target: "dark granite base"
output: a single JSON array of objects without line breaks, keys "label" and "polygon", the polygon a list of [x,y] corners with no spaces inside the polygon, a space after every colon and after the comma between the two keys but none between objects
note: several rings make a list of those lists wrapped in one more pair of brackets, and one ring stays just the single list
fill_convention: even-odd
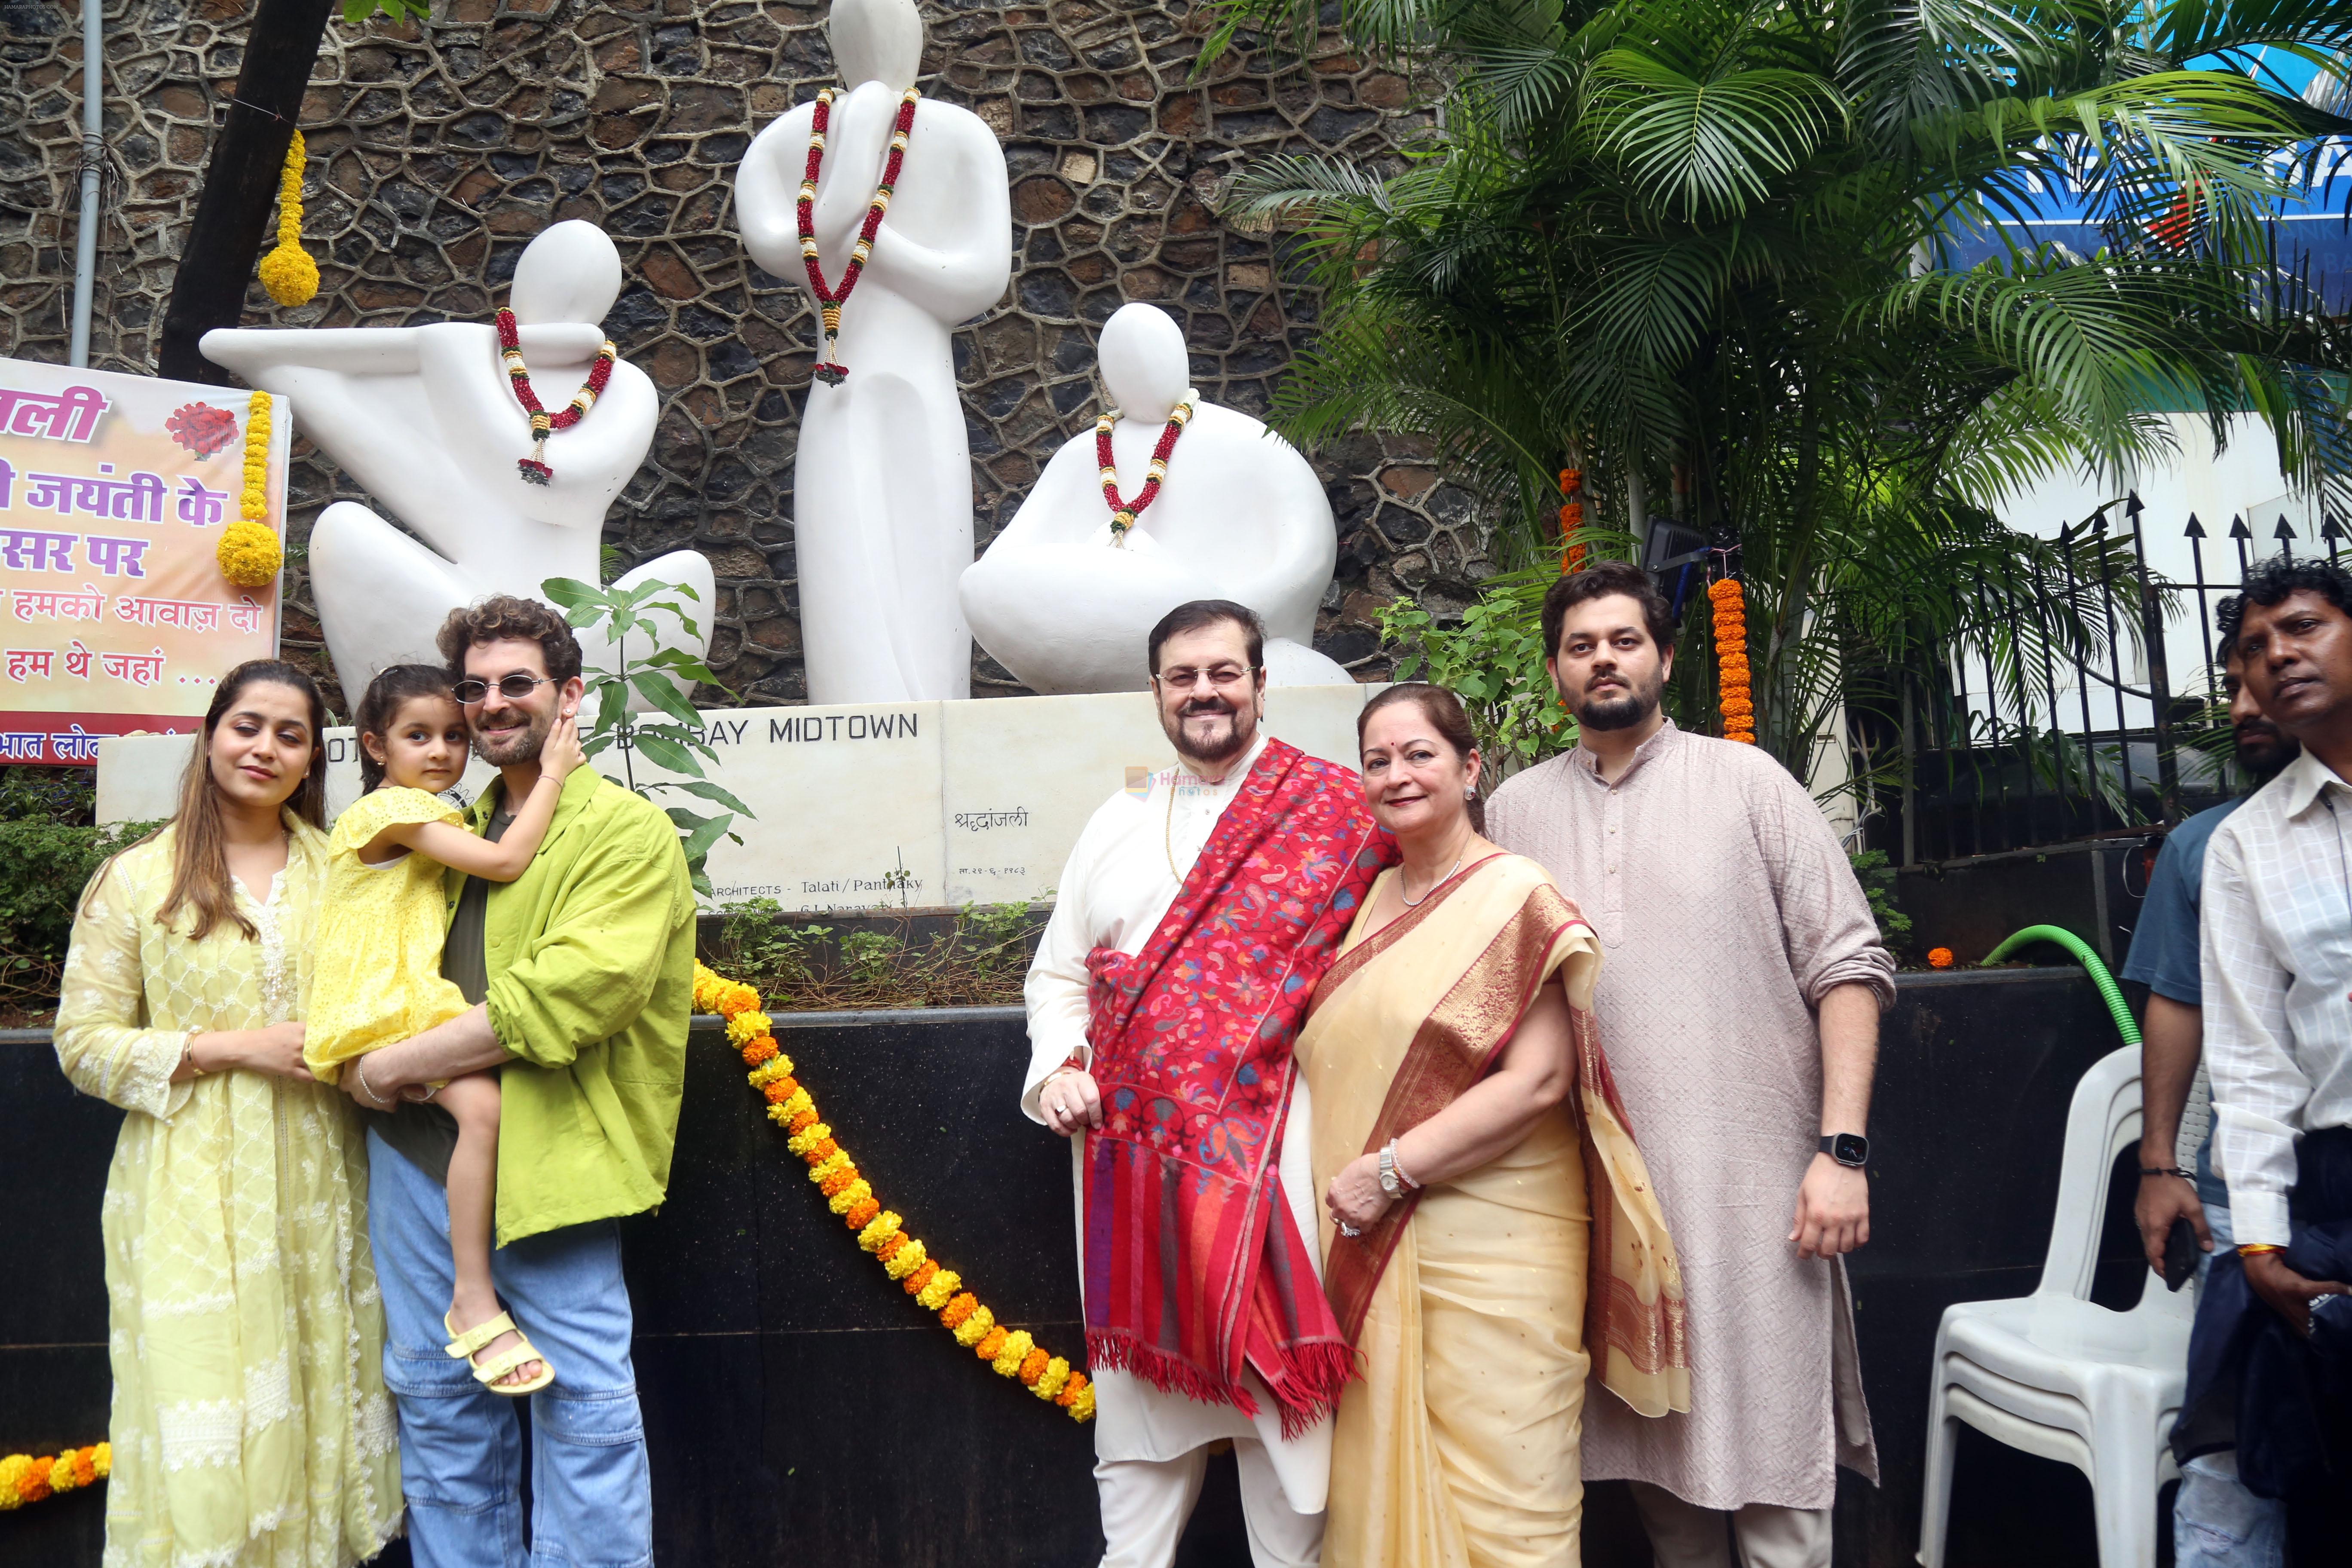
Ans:
[{"label": "dark granite base", "polygon": [[[909,1302],[818,1202],[714,1030],[696,1034],[669,1202],[625,1227],[639,1364],[654,1468],[659,1561],[698,1568],[822,1560],[848,1568],[1087,1568],[1100,1553],[1089,1431],[979,1365]],[[1909,976],[1882,1033],[1872,1244],[1853,1260],[1860,1341],[1885,1484],[1843,1477],[1838,1513],[1840,1568],[1909,1563],[1916,1550],[1927,1367],[1937,1317],[1948,1303],[2032,1289],[2054,1207],[2061,1134],[2074,1079],[2116,1039],[2094,991],[2073,971]],[[1080,1347],[1066,1147],[1016,1115],[1011,1101],[1029,1053],[1017,1011],[992,1009],[789,1019],[783,1043],[877,1192],[1000,1315],[1065,1355]],[[0,1188],[38,1199],[13,1208],[18,1288],[0,1298],[0,1446],[12,1450],[91,1440],[102,1432],[107,1394],[97,1208],[117,1113],[68,1092],[42,1037],[0,1039]],[[1953,1568],[2093,1561],[2088,1487],[2073,1472],[1969,1436],[1960,1449],[1952,1531]],[[71,1568],[98,1562],[101,1500],[93,1494],[0,1516],[0,1568]],[[1218,1458],[1183,1549],[1184,1568],[1219,1568],[1248,1560],[1230,1459]],[[1623,1488],[1591,1489],[1585,1558],[1598,1568],[1638,1568],[1647,1558]],[[2099,1295],[2122,1305],[2137,1287],[2127,1184],[2112,1192]]]}]

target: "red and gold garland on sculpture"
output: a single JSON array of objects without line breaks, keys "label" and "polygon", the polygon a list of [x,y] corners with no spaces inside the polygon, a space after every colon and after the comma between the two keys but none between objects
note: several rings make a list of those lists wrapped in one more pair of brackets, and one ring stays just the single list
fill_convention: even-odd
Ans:
[{"label": "red and gold garland on sculpture", "polygon": [[787,1147],[808,1165],[810,1180],[891,1279],[999,1375],[1017,1380],[1039,1399],[1052,1402],[1081,1424],[1094,1417],[1096,1394],[1087,1376],[1036,1344],[1027,1330],[1007,1331],[962,1283],[960,1276],[929,1257],[925,1244],[905,1231],[900,1215],[882,1208],[866,1181],[819,1117],[809,1090],[793,1076],[794,1063],[780,1050],[756,990],[730,981],[697,963],[693,1005],[725,1018],[729,1037],[751,1069],[748,1080],[767,1103],[767,1117],[789,1133]]},{"label": "red and gold garland on sculpture", "polygon": [[1723,719],[1725,739],[1742,743],[1755,744],[1755,718],[1742,585],[1737,579],[1726,578],[1712,584],[1706,592],[1711,602],[1719,688],[1719,707]]},{"label": "red and gold garland on sculpture", "polygon": [[1146,481],[1132,501],[1123,500],[1118,490],[1111,434],[1120,414],[1115,408],[1098,418],[1096,429],[1096,445],[1102,490],[1112,513],[1110,527],[1114,544],[1118,544],[1157,497],[1162,486],[1171,451],[1194,413],[1194,401],[1189,395],[1171,413],[1160,435],[1148,467]]},{"label": "red and gold garland on sculpture", "polygon": [[816,379],[835,386],[846,379],[847,368],[835,360],[842,308],[854,289],[870,254],[903,163],[920,90],[910,87],[903,95],[889,143],[889,153],[883,177],[876,191],[837,291],[827,285],[822,273],[813,216],[834,92],[829,87],[816,96],[803,179],[797,198],[798,232],[808,283],[819,303],[824,341],[824,356],[813,368]]},{"label": "red and gold garland on sculpture", "polygon": [[507,372],[520,403],[530,415],[533,439],[532,456],[518,461],[520,477],[527,482],[546,486],[553,473],[544,460],[545,443],[552,431],[569,428],[585,416],[607,385],[617,353],[614,342],[604,339],[584,383],[564,409],[550,416],[535,395],[520,351],[518,324],[511,309],[500,308],[496,314],[497,331]]}]

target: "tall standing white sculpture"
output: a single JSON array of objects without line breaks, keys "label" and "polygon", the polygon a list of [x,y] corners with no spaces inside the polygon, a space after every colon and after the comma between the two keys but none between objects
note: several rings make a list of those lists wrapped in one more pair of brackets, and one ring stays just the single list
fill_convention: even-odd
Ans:
[{"label": "tall standing white sculpture", "polygon": [[[957,603],[957,577],[971,562],[973,495],[963,411],[955,381],[950,331],[1001,298],[1011,277],[1011,216],[1007,169],[992,132],[971,111],[929,99],[915,101],[897,184],[879,192],[902,102],[918,78],[923,38],[914,0],[835,0],[827,29],[847,93],[832,104],[807,212],[815,260],[830,291],[862,252],[866,257],[803,413],[794,482],[800,613],[810,700],[817,703],[967,698],[971,637]],[[782,278],[806,276],[802,216],[816,104],[801,104],[761,132],[737,174],[736,205],[747,249],[761,268]],[[860,246],[861,229],[877,205],[884,209],[869,246]],[[829,383],[833,363],[847,374]]]},{"label": "tall standing white sculpture", "polygon": [[961,578],[961,601],[982,646],[1025,684],[1044,694],[1139,689],[1147,680],[1146,636],[1155,621],[1181,602],[1229,598],[1258,611],[1268,631],[1265,658],[1270,685],[1348,684],[1349,674],[1311,647],[1317,606],[1330,581],[1337,554],[1335,521],[1320,481],[1304,457],[1252,416],[1200,400],[1189,386],[1188,353],[1178,325],[1157,307],[1131,302],[1109,318],[1097,346],[1100,378],[1121,415],[1111,430],[1113,487],[1130,508],[1147,485],[1153,456],[1181,405],[1192,409],[1169,452],[1164,479],[1146,507],[1124,526],[1105,494],[1096,432],[1070,441],[1057,450],[1013,521]]},{"label": "tall standing white sculpture", "polygon": [[[257,386],[290,398],[296,426],[432,548],[402,532],[357,502],[335,502],[322,512],[310,537],[309,568],[330,654],[351,698],[387,664],[439,661],[433,638],[449,610],[498,592],[544,599],[540,584],[551,576],[600,582],[602,528],[609,508],[646,458],[659,411],[656,391],[643,372],[618,359],[589,414],[546,440],[544,483],[528,479],[519,465],[534,455],[532,426],[502,364],[498,329],[490,323],[446,322],[407,328],[213,330],[201,340],[204,355]],[[541,232],[519,258],[509,296],[526,369],[552,413],[585,381],[604,342],[601,324],[622,288],[621,260],[609,237],[592,224],[570,219]],[[715,609],[712,569],[700,553],[677,551],[639,566],[619,583],[667,582],[694,590],[683,606],[698,628],[667,640],[701,658]],[[583,650],[593,667],[608,668],[609,648],[583,634]]]}]

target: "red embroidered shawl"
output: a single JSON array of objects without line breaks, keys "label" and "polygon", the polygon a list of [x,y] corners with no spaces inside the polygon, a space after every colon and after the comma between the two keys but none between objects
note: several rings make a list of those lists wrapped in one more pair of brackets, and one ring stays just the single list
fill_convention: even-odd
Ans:
[{"label": "red embroidered shawl", "polygon": [[1255,1402],[1241,1384],[1245,1361],[1275,1394],[1286,1436],[1298,1434],[1334,1408],[1351,1370],[1350,1355],[1280,1187],[1276,1160],[1294,1080],[1291,1047],[1307,1005],[1370,883],[1395,851],[1361,805],[1358,775],[1272,739],[1221,817],[1165,918],[1138,955],[1103,947],[1089,954],[1092,1069],[1101,1091],[1105,1123],[1088,1137],[1084,1202],[1084,1293],[1090,1361],[1132,1372],[1160,1388],[1255,1414]]}]

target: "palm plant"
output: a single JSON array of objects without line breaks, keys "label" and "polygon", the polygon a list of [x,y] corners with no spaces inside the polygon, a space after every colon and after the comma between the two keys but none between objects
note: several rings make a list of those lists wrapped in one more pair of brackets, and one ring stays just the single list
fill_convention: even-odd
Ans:
[{"label": "palm plant", "polygon": [[[2340,0],[2072,0],[2028,8],[1953,0],[1341,0],[1343,46],[1429,63],[1445,82],[1439,128],[1391,174],[1313,155],[1263,159],[1234,182],[1232,212],[1287,229],[1293,259],[1323,295],[1323,333],[1276,396],[1276,425],[1309,446],[1360,426],[1421,433],[1500,519],[1496,555],[1525,569],[1555,555],[1556,470],[1580,468],[1593,505],[1625,535],[1643,530],[1643,498],[1671,496],[1674,516],[1733,552],[1748,589],[1762,742],[1803,777],[1834,709],[1927,681],[1955,642],[1978,646],[2021,697],[2042,659],[2083,655],[2141,629],[2082,588],[2128,558],[2122,541],[2082,541],[2069,574],[2053,546],[2003,529],[1993,510],[2043,473],[2074,463],[2109,481],[2168,448],[2167,407],[2201,412],[2220,440],[2232,414],[2261,415],[2294,483],[2340,490],[2352,344],[2305,278],[2275,265],[2265,220],[2352,132],[2317,90],[2307,103],[2251,68],[2264,47],[2310,59],[2340,89],[2352,16]],[[1313,0],[1221,0],[1210,56],[1249,38],[1317,47]],[[2088,257],[2015,240],[2000,220],[2028,218],[2049,189],[2081,192],[2105,243]],[[1678,696],[1686,721],[1710,714],[1711,660],[1687,638]],[[1957,270],[1956,251],[1991,239],[1992,259]]]}]

